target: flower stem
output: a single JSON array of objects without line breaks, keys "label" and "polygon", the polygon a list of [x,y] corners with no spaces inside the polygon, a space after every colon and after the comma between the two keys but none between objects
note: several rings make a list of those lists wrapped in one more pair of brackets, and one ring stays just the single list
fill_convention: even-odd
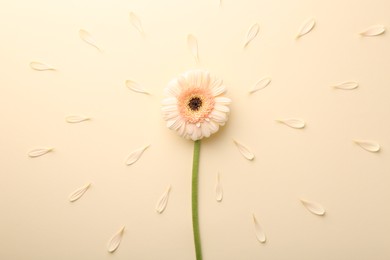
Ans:
[{"label": "flower stem", "polygon": [[198,178],[199,166],[200,144],[200,140],[198,140],[194,142],[194,144],[193,165],[192,172],[192,214],[193,230],[195,247],[196,257],[197,260],[202,260],[202,255],[200,239],[199,225],[198,208]]}]

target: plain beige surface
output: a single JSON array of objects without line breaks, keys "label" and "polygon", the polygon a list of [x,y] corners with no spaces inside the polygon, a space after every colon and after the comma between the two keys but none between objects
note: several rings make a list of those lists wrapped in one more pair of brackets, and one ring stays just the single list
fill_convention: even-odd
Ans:
[{"label": "plain beige surface", "polygon": [[[160,114],[162,91],[168,81],[188,69],[203,68],[224,79],[233,102],[230,121],[218,134],[202,143],[200,174],[200,225],[205,260],[299,259],[342,260],[390,259],[389,235],[390,231],[390,153],[390,39],[388,33],[374,38],[361,38],[358,33],[371,25],[380,24],[390,27],[390,4],[389,0],[297,1],[239,1],[223,0],[221,8],[217,0],[111,1],[59,0],[1,0],[0,5],[0,117],[1,121],[0,134],[0,260],[93,259],[194,259],[190,195],[192,144],[166,128]],[[109,238],[123,225],[127,227],[121,245],[114,254],[109,254],[106,248]],[[328,211],[323,218],[311,214],[301,205],[299,198],[320,202]],[[200,65],[196,64],[186,45],[186,36],[193,33],[199,40]],[[365,151],[353,143],[352,139],[369,139],[377,141],[383,148],[376,154]],[[273,120],[296,116],[308,122],[304,130],[294,130]],[[155,204],[169,184],[172,188],[167,209],[161,216],[154,211]],[[127,167],[123,161],[131,151],[148,144],[149,148],[137,163]],[[245,160],[232,143],[235,138],[252,149],[257,157],[252,162]],[[259,245],[254,233],[251,213],[256,215],[267,235],[267,242]],[[318,21],[314,30],[299,40],[294,39],[299,28],[309,17]],[[68,201],[69,193],[89,182],[93,183],[91,189],[75,204]],[[246,49],[242,49],[248,28],[256,22],[261,26],[259,35]],[[80,28],[89,31],[102,49],[102,54],[81,40],[78,35]],[[264,90],[248,96],[248,90],[258,80],[268,75],[273,82]],[[150,96],[135,93],[124,87],[127,79],[135,80],[151,92]],[[28,151],[38,147],[55,147],[54,152],[33,160],[27,156]],[[129,11],[135,12],[142,21],[146,36],[141,36],[129,22]],[[330,85],[350,80],[359,82],[359,88],[352,91],[333,90]],[[222,204],[215,201],[214,188],[216,172],[220,172],[224,195]],[[40,61],[54,66],[58,71],[37,72],[28,67],[31,61]],[[90,116],[93,120],[77,124],[66,124],[65,117],[73,114]]]}]

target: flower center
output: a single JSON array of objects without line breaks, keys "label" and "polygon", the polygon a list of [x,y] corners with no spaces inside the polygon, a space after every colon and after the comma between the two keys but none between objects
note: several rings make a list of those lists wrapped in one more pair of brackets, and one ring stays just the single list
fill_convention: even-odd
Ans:
[{"label": "flower center", "polygon": [[192,97],[188,102],[188,107],[193,111],[198,111],[199,109],[202,105],[202,100],[198,97]]}]

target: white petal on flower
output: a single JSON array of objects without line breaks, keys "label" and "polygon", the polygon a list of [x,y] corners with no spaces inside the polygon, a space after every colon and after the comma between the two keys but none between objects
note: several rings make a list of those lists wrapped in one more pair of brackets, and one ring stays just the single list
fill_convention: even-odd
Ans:
[{"label": "white petal on flower", "polygon": [[219,126],[216,122],[209,120],[210,121],[206,121],[203,123],[208,124],[209,127],[212,134],[218,131],[219,127]]},{"label": "white petal on flower", "polygon": [[218,123],[225,123],[227,121],[227,117],[226,113],[221,112],[214,109],[211,113],[210,115],[212,119]]},{"label": "white petal on flower", "polygon": [[211,135],[211,131],[209,126],[207,122],[205,122],[201,124],[201,127],[202,135],[207,138],[208,137]]},{"label": "white petal on flower", "polygon": [[190,86],[194,86],[195,84],[195,79],[194,74],[195,72],[193,71],[191,71],[187,73],[185,78],[187,82],[188,85]]},{"label": "white petal on flower", "polygon": [[172,105],[168,106],[164,106],[161,108],[163,112],[168,112],[177,111],[177,106],[175,105]]},{"label": "white petal on flower", "polygon": [[169,120],[170,120],[179,116],[179,111],[173,111],[171,112],[163,113],[163,116],[164,120],[168,121]]},{"label": "white petal on flower", "polygon": [[195,70],[194,77],[195,86],[198,87],[202,87],[203,85],[202,86],[203,80],[203,72],[200,70],[196,71]]},{"label": "white petal on flower", "polygon": [[182,76],[180,76],[176,79],[177,83],[181,89],[186,89],[188,87],[189,83],[186,77]]},{"label": "white petal on flower", "polygon": [[203,87],[208,88],[210,83],[210,76],[209,72],[205,71],[204,73],[203,71],[203,76],[202,85]]},{"label": "white petal on flower", "polygon": [[226,97],[216,97],[215,100],[216,103],[219,103],[225,105],[229,105],[231,103],[231,99],[230,99]]},{"label": "white petal on flower", "polygon": [[167,127],[173,130],[176,130],[180,128],[183,123],[184,125],[184,122],[179,116],[171,120],[167,121]]},{"label": "white petal on flower", "polygon": [[215,109],[221,112],[227,113],[231,112],[230,111],[229,107],[228,107],[224,105],[222,105],[216,104],[214,107]]},{"label": "white petal on flower", "polygon": [[178,132],[180,136],[185,136],[186,134],[186,124],[184,121],[183,125],[182,123],[178,131]]},{"label": "white petal on flower", "polygon": [[187,135],[191,136],[193,133],[195,128],[196,128],[195,124],[188,123],[186,126],[186,131]]},{"label": "white petal on flower", "polygon": [[219,79],[217,79],[213,81],[211,85],[211,89],[212,93],[213,96],[217,96],[222,94],[226,91],[226,87],[223,85],[223,81]]},{"label": "white petal on flower", "polygon": [[170,97],[163,99],[162,104],[165,105],[176,105],[177,103],[177,98],[173,97]]},{"label": "white petal on flower", "polygon": [[202,132],[201,128],[195,127],[193,132],[191,136],[191,139],[194,141],[198,140],[202,138]]},{"label": "white petal on flower", "polygon": [[180,86],[177,80],[171,80],[173,81],[169,82],[167,87],[165,88],[164,92],[165,95],[175,97],[179,96],[180,92],[181,92],[180,87]]}]

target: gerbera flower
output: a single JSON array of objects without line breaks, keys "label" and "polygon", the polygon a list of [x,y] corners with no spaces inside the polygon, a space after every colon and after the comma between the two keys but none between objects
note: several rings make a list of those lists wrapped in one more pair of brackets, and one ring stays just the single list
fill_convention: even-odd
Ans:
[{"label": "gerbera flower", "polygon": [[196,141],[209,136],[218,131],[219,127],[224,125],[227,120],[230,110],[228,106],[231,102],[229,98],[221,96],[226,90],[222,80],[215,78],[211,78],[207,71],[199,70],[193,70],[187,72],[172,80],[165,89],[165,94],[168,96],[163,100],[162,105],[163,118],[167,121],[167,127],[178,132],[180,136]]}]

